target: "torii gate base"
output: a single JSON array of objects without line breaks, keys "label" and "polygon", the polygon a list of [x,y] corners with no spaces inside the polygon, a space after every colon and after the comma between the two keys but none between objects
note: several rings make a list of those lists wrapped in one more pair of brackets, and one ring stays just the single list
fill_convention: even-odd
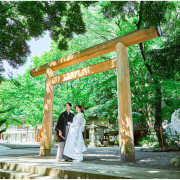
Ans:
[{"label": "torii gate base", "polygon": [[[160,26],[156,28],[142,29],[128,34],[123,36],[118,37],[109,41],[100,44],[79,52],[51,62],[33,69],[30,72],[33,77],[41,75],[46,73],[46,77],[45,94],[43,115],[42,130],[42,138],[40,148],[40,156],[45,156],[51,154],[51,148],[52,126],[53,109],[54,89],[54,85],[64,82],[98,73],[106,71],[113,69],[117,69],[117,75],[118,109],[118,113],[119,137],[121,157],[121,161],[126,161],[130,162],[135,160],[133,126],[132,114],[131,99],[130,85],[129,68],[128,58],[127,47],[162,35],[161,34]],[[55,70],[75,64],[107,53],[111,52],[116,50],[117,59],[114,59],[100,63],[84,68],[71,72],[56,76],[55,76]]]}]

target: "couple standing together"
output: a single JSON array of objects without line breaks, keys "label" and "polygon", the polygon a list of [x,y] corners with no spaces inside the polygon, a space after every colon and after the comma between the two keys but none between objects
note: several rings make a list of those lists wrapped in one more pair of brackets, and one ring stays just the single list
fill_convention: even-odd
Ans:
[{"label": "couple standing together", "polygon": [[83,155],[82,153],[86,151],[86,147],[84,143],[83,136],[82,132],[84,132],[86,121],[84,118],[83,109],[81,105],[76,105],[76,110],[78,114],[74,115],[70,110],[72,106],[70,102],[66,103],[66,111],[60,114],[55,130],[57,131],[57,135],[59,139],[59,142],[57,151],[56,160],[60,161],[64,161],[73,160],[73,162],[81,162],[83,159]]}]

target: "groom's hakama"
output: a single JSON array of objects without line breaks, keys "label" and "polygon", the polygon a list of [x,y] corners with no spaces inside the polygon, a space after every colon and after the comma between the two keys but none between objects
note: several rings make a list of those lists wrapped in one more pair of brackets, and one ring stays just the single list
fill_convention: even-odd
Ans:
[{"label": "groom's hakama", "polygon": [[56,160],[61,160],[62,159],[67,160],[71,159],[63,154],[64,148],[66,142],[67,136],[69,132],[70,125],[66,125],[65,137],[65,141],[64,142],[60,142],[58,143],[58,147],[57,151]]}]

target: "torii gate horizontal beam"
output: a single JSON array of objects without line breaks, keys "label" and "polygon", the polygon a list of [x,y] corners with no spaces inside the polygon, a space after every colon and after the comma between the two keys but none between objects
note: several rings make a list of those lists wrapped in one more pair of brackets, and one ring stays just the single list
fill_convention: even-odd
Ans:
[{"label": "torii gate horizontal beam", "polygon": [[52,85],[58,84],[61,83],[72,80],[80,78],[87,76],[88,76],[102,72],[108,71],[109,70],[116,69],[116,59],[112,59],[104,62],[99,63],[83,68],[70,72],[56,76],[52,78]]},{"label": "torii gate horizontal beam", "polygon": [[105,42],[86,49],[67,56],[56,60],[35,68],[30,71],[31,76],[35,77],[46,73],[46,69],[49,67],[53,70],[58,70],[58,69],[66,67],[92,58],[115,51],[116,47],[116,44],[119,42],[123,43],[127,47],[152,39],[156,37],[161,36],[161,30],[159,26],[155,28],[147,28],[141,29],[113,39]]}]

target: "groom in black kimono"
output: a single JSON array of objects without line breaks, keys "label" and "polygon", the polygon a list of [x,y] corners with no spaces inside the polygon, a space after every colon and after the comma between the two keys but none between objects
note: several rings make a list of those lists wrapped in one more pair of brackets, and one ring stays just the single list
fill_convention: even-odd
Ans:
[{"label": "groom in black kimono", "polygon": [[56,159],[57,161],[61,161],[70,160],[70,158],[64,155],[63,154],[64,147],[69,130],[70,124],[71,123],[72,123],[74,115],[71,111],[70,113],[70,108],[72,107],[71,103],[67,102],[66,105],[66,111],[62,112],[59,117],[58,120],[55,130],[57,131],[57,135],[59,139],[58,149],[57,152]]}]

